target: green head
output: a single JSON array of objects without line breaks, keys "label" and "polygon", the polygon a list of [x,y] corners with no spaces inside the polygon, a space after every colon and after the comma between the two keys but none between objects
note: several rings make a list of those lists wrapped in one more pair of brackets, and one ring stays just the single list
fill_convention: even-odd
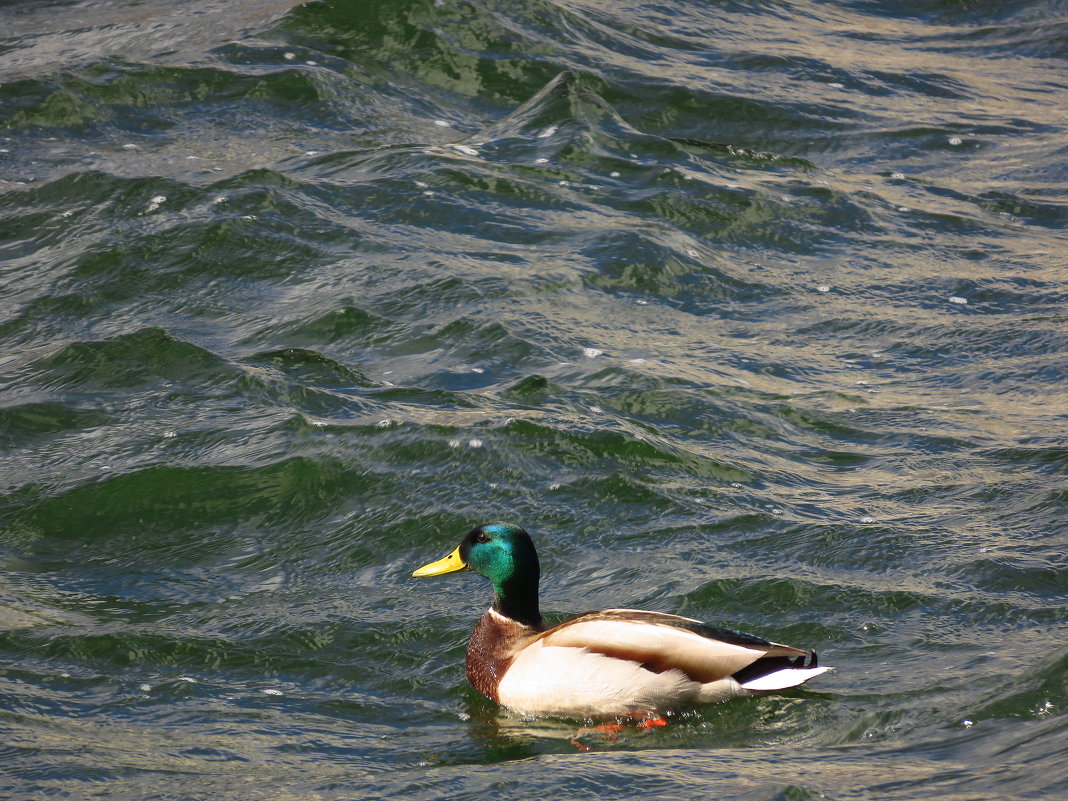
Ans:
[{"label": "green head", "polygon": [[538,587],[540,576],[540,568],[535,548],[527,532],[518,526],[501,523],[492,523],[474,527],[449,556],[420,568],[412,575],[419,576],[430,576],[463,570],[470,570],[489,579],[493,586],[495,595],[493,608],[500,613],[527,625],[537,626],[542,622],[538,606]]}]

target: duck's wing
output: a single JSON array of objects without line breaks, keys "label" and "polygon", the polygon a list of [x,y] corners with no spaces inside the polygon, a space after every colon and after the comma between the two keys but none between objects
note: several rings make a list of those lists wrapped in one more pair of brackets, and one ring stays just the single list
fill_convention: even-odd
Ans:
[{"label": "duck's wing", "polygon": [[668,614],[628,609],[608,609],[576,616],[540,634],[538,638],[546,646],[574,647],[637,663],[657,673],[675,669],[680,670],[696,682],[708,683],[734,675],[760,660],[772,658],[786,666],[795,661],[799,666],[812,652],[771,642],[760,637],[710,626],[696,620]]}]

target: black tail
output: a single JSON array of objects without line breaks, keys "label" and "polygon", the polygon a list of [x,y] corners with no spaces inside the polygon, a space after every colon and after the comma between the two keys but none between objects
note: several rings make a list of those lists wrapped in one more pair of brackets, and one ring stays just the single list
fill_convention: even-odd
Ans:
[{"label": "black tail", "polygon": [[786,657],[780,656],[759,658],[754,662],[733,674],[731,678],[735,679],[740,685],[776,671],[789,668],[811,668],[818,667],[818,658],[815,650],[810,650],[805,654],[794,657]]}]

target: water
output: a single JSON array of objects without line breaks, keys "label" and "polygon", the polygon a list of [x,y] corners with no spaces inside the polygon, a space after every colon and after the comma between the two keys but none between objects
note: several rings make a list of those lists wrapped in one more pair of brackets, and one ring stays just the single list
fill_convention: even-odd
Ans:
[{"label": "water", "polygon": [[[193,799],[578,797],[780,799],[1053,799],[1068,786],[1066,571],[1068,183],[1064,6],[1054,2],[474,2],[38,2],[0,7],[0,670],[1,794],[13,798]],[[520,720],[474,694],[462,677],[463,650],[488,588],[472,575],[412,580],[410,570],[447,553],[470,526],[493,518],[525,523],[542,551],[544,609],[562,614],[615,605],[680,613],[813,648],[839,669],[801,690],[680,713],[663,729],[579,738],[577,722]]]}]

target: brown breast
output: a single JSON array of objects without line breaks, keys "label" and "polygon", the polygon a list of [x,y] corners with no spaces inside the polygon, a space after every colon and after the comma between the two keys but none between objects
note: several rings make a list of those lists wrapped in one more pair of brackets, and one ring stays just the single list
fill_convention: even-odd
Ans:
[{"label": "brown breast", "polygon": [[478,691],[495,702],[499,702],[498,689],[501,679],[513,661],[515,654],[537,637],[538,630],[505,617],[489,609],[480,619],[474,630],[467,650],[466,669],[468,680]]}]

